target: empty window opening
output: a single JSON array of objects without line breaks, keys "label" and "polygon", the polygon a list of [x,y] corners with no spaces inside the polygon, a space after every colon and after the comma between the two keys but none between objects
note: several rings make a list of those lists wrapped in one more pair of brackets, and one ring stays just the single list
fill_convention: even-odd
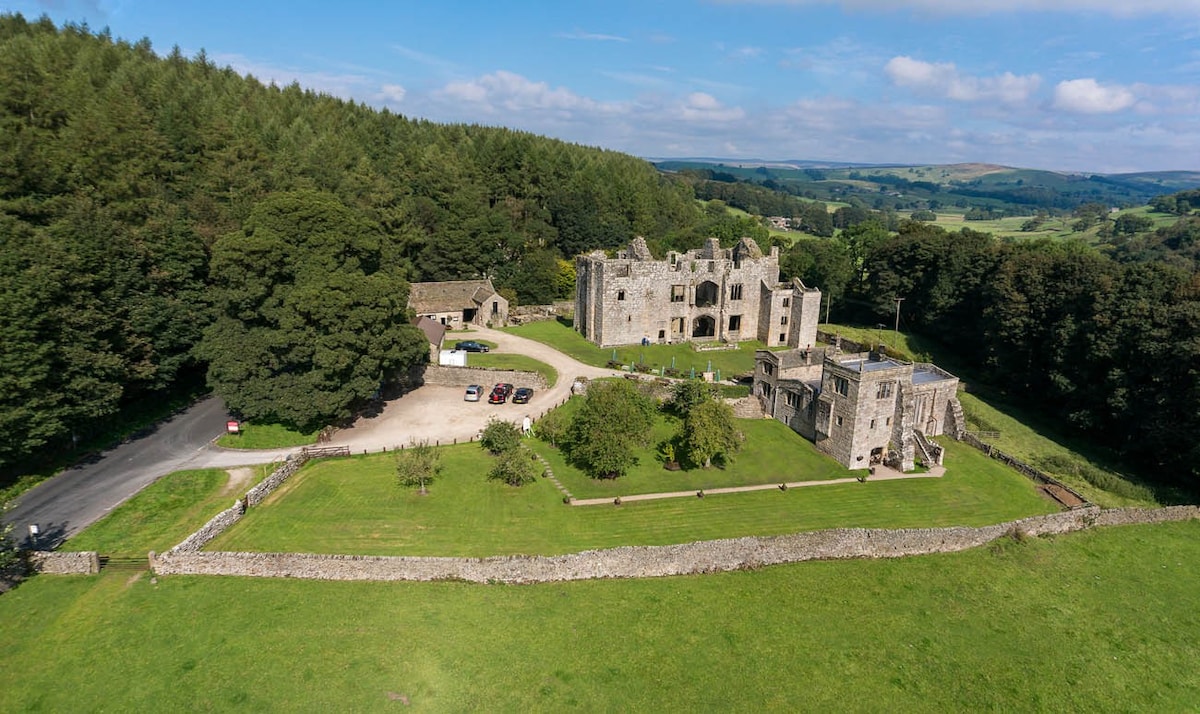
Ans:
[{"label": "empty window opening", "polygon": [[716,283],[709,281],[705,281],[696,287],[695,300],[696,307],[710,307],[716,304],[719,296],[719,288]]}]

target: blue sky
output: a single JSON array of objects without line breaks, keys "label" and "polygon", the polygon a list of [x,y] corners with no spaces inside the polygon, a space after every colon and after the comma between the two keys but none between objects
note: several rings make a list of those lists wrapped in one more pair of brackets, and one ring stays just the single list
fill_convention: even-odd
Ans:
[{"label": "blue sky", "polygon": [[581,0],[488,2],[171,0],[0,0],[0,9],[109,28],[114,36],[131,40],[147,37],[162,55],[177,44],[188,56],[204,49],[211,60],[267,82],[292,83],[418,118],[507,126],[647,157],[716,157],[916,163],[980,162],[1075,171],[1200,170],[1200,0]]}]

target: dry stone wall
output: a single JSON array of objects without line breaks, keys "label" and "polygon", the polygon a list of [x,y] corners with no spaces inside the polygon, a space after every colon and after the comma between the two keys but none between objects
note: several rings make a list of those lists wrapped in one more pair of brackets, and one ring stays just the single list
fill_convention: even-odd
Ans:
[{"label": "dry stone wall", "polygon": [[78,551],[70,552],[48,551],[32,551],[27,554],[27,563],[31,571],[48,574],[63,574],[67,575],[84,574],[97,574],[100,570],[99,553],[92,551]]},{"label": "dry stone wall", "polygon": [[463,387],[474,385],[489,386],[500,382],[511,383],[517,386],[529,386],[539,389],[547,389],[546,381],[540,373],[520,370],[505,370],[469,367],[458,367],[435,365],[428,365],[423,376],[424,383],[433,385]]},{"label": "dry stone wall", "polygon": [[1066,533],[1096,526],[1187,520],[1200,517],[1200,508],[1189,506],[1158,509],[1121,509],[1107,512],[1095,507],[1034,517],[989,526],[918,529],[838,529],[772,537],[750,537],[665,546],[625,547],[557,556],[509,556],[482,558],[361,556],[301,554],[212,552],[172,552],[152,557],[152,568],[160,575],[181,574],[228,575],[334,580],[421,581],[448,580],[521,584],[591,579],[656,577],[726,571],[813,560],[857,558],[888,558],[966,550],[1014,533],[1035,536]]}]

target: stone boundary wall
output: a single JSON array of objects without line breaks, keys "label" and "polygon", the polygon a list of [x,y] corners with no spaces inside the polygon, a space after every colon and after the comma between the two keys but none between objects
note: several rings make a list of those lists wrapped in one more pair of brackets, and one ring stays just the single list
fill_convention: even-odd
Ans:
[{"label": "stone boundary wall", "polygon": [[981,451],[990,457],[1003,463],[1016,470],[1037,483],[1053,485],[1073,495],[1086,505],[1090,505],[1089,501],[1076,491],[1060,481],[1034,467],[999,450],[970,433],[962,430],[957,439]]},{"label": "stone boundary wall", "polygon": [[26,554],[29,571],[47,574],[77,575],[82,574],[86,575],[95,574],[100,571],[99,553],[92,551],[31,551]]},{"label": "stone boundary wall", "polygon": [[546,381],[540,373],[518,370],[505,370],[474,367],[459,367],[436,365],[428,365],[424,371],[423,378],[425,384],[444,386],[464,387],[475,384],[487,387],[502,382],[511,383],[517,386],[532,386],[538,389],[547,389]]},{"label": "stone boundary wall", "polygon": [[959,551],[977,547],[1011,534],[1034,536],[1066,533],[1098,526],[1200,519],[1200,507],[1184,506],[1159,509],[1121,509],[1106,511],[1093,507],[1028,518],[989,526],[916,529],[836,529],[772,537],[749,537],[664,546],[633,546],[556,556],[505,556],[482,558],[360,556],[279,553],[171,552],[158,556],[151,554],[152,568],[159,575],[188,574],[294,578],[328,580],[420,581],[456,580],[472,582],[522,584],[592,579],[656,577],[728,571],[813,560],[857,558],[886,558]]},{"label": "stone boundary wall", "polygon": [[284,481],[296,472],[307,462],[308,458],[302,455],[292,455],[269,476],[249,490],[245,495],[244,511],[245,507],[257,506]]},{"label": "stone boundary wall", "polygon": [[[236,501],[233,505],[215,516],[203,526],[171,549],[168,553],[184,553],[197,552],[213,539],[242,518],[248,507],[258,505],[287,479],[297,471],[308,461],[307,457],[300,455],[292,455],[269,476],[247,492],[245,497]],[[155,560],[152,552],[151,561]]]},{"label": "stone boundary wall", "polygon": [[509,314],[509,324],[520,324],[555,319],[559,316],[565,316],[573,313],[575,308],[574,300],[567,300],[541,305],[533,305],[510,307]]}]

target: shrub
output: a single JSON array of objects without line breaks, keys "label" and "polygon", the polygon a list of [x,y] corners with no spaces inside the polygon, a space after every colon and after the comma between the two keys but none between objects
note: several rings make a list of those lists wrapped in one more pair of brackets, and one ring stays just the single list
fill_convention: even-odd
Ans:
[{"label": "shrub", "polygon": [[481,434],[480,442],[482,447],[494,455],[516,450],[520,445],[521,439],[521,431],[515,424],[501,420],[493,416],[489,420]]},{"label": "shrub", "polygon": [[501,452],[487,477],[491,480],[499,480],[511,486],[521,486],[536,480],[536,469],[533,461],[525,456],[519,448]]},{"label": "shrub", "polygon": [[534,426],[535,433],[538,437],[547,442],[552,446],[557,447],[565,441],[569,424],[568,419],[560,409],[554,409],[541,418]]}]

